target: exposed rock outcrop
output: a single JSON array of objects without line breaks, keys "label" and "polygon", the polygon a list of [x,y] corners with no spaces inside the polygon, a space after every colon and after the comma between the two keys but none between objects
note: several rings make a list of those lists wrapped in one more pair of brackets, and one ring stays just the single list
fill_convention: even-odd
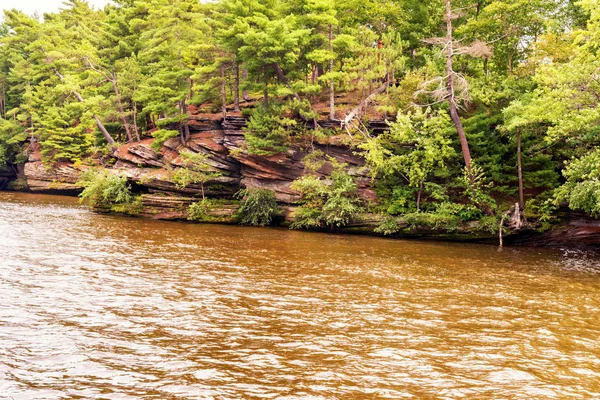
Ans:
[{"label": "exposed rock outcrop", "polygon": [[[208,222],[233,223],[237,207],[235,202],[227,203],[241,187],[255,187],[273,190],[283,211],[283,225],[293,221],[294,203],[299,197],[290,187],[292,182],[306,173],[303,161],[306,155],[315,150],[322,152],[325,160],[331,158],[347,164],[349,173],[357,181],[360,197],[370,201],[377,201],[364,161],[346,142],[347,136],[336,136],[304,143],[293,143],[286,152],[271,156],[258,156],[247,153],[243,129],[247,121],[241,116],[230,116],[221,121],[213,115],[195,115],[190,120],[191,138],[183,145],[178,137],[167,140],[158,152],[152,148],[153,138],[124,145],[115,150],[111,160],[112,169],[128,178],[135,190],[141,194],[141,216],[167,220],[184,220],[188,218],[189,206],[204,196],[227,200],[208,210]],[[545,233],[524,230],[510,232],[505,238],[506,244],[519,244],[552,246],[575,245],[600,247],[600,221],[580,214],[568,213],[558,226]],[[50,167],[42,163],[39,151],[34,145],[28,162],[19,169],[19,184],[31,191],[72,195],[78,194],[83,188],[77,184],[81,175],[90,166],[60,163]],[[413,237],[437,239],[478,241],[497,243],[496,237],[468,223],[452,232],[432,229],[410,229],[399,219],[400,230],[394,237]],[[178,186],[174,180],[175,171],[186,166],[181,154],[186,151],[204,154],[206,162],[217,176],[210,179],[203,184],[191,184],[185,187]],[[374,234],[381,217],[373,214],[363,216],[337,232]],[[324,177],[332,172],[333,165],[325,161],[316,173]],[[375,129],[383,130],[386,126],[381,120],[373,123]],[[5,187],[7,178],[2,175],[0,181]]]},{"label": "exposed rock outcrop", "polygon": [[528,231],[526,230],[507,239],[507,243],[512,244],[536,246],[540,246],[559,247],[563,246],[574,247],[591,247],[600,248],[600,219],[594,219],[582,213],[572,212],[567,211],[562,213],[560,222],[550,230],[544,232]]},{"label": "exposed rock outcrop", "polygon": [[[370,188],[370,181],[363,170],[364,160],[358,156],[338,137],[332,137],[320,142],[292,144],[287,152],[267,157],[248,154],[243,129],[246,124],[245,118],[240,116],[229,116],[223,120],[217,119],[212,114],[204,115],[191,116],[190,124],[191,136],[184,146],[177,137],[167,140],[158,152],[152,148],[153,138],[120,146],[113,154],[116,161],[112,168],[127,177],[139,189],[147,193],[196,198],[204,194],[211,197],[230,198],[242,187],[257,187],[272,189],[280,203],[293,203],[298,197],[290,188],[291,183],[305,173],[303,159],[310,150],[320,150],[325,155],[348,164],[350,173],[356,177],[361,197],[375,199],[374,194]],[[23,176],[30,191],[72,194],[79,192],[82,188],[77,183],[85,166],[62,163],[49,168],[42,163],[39,153],[35,148],[24,168]],[[180,154],[185,151],[206,154],[206,162],[219,176],[209,180],[202,185],[192,184],[184,188],[176,186],[173,177],[176,170],[186,165]],[[331,172],[331,165],[327,163],[317,172],[323,176]]]}]

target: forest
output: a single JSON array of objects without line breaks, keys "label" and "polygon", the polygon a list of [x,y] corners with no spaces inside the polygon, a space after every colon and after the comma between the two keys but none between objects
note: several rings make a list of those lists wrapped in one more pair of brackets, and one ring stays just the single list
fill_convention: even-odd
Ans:
[{"label": "forest", "polygon": [[[363,162],[377,199],[360,199],[352,172],[343,164],[313,150],[304,159],[306,174],[291,184],[299,196],[293,228],[343,226],[363,211],[381,216],[378,231],[389,235],[399,230],[398,217],[411,225],[448,226],[475,220],[492,232],[509,213],[541,230],[549,228],[560,209],[569,209],[597,217],[600,213],[600,41],[600,0],[539,0],[220,0],[209,2],[190,0],[118,0],[98,11],[82,0],[67,0],[59,12],[32,16],[6,9],[0,27],[0,169],[24,163],[35,143],[47,168],[63,163],[98,165],[92,160],[105,159],[120,146],[153,137],[152,148],[158,151],[167,140],[189,141],[191,115],[244,116],[245,153],[262,158],[286,152],[291,146],[302,144],[309,150],[313,142],[339,136]],[[120,204],[135,209],[134,195],[125,178],[93,168],[82,176],[83,197],[96,206]],[[260,225],[270,224],[278,206],[272,194],[262,189],[248,187],[240,192],[242,223]],[[185,163],[173,176],[177,185],[204,184],[219,175],[201,154],[182,153]],[[202,220],[208,203],[202,185],[202,200],[190,206],[190,219]],[[333,166],[327,176],[312,174],[326,162]],[[384,129],[372,130],[373,121],[383,121]]]}]

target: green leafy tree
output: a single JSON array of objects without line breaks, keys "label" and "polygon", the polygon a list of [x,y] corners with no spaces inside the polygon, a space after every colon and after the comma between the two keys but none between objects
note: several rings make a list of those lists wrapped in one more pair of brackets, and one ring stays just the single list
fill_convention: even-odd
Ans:
[{"label": "green leafy tree", "polygon": [[346,165],[330,158],[329,162],[333,164],[333,170],[326,182],[313,175],[306,175],[293,182],[291,188],[301,194],[302,200],[302,205],[296,209],[291,229],[314,228],[326,226],[331,228],[345,226],[358,215],[361,209],[355,181],[346,171]]},{"label": "green leafy tree", "polygon": [[110,211],[130,213],[134,213],[139,206],[134,196],[125,176],[118,175],[108,170],[103,169],[101,170],[89,169],[84,172],[78,182],[84,189],[80,195],[80,202],[100,211]]},{"label": "green leafy tree", "polygon": [[391,123],[389,132],[367,141],[360,146],[363,151],[372,178],[397,174],[405,179],[406,183],[417,191],[416,209],[420,210],[421,198],[425,184],[437,169],[444,169],[448,160],[456,154],[452,144],[452,140],[449,135],[451,131],[451,123],[446,113],[416,109],[416,111],[406,114],[399,113],[395,122]]},{"label": "green leafy tree", "polygon": [[176,170],[173,176],[173,179],[177,186],[181,188],[186,188],[193,184],[199,184],[201,188],[201,193],[203,200],[205,197],[205,183],[223,175],[213,167],[208,160],[209,156],[206,154],[196,153],[189,151],[185,151],[179,154],[182,159],[184,167]]},{"label": "green leafy tree", "polygon": [[195,46],[205,41],[208,28],[203,16],[199,11],[199,2],[191,0],[151,0],[147,2],[148,18],[143,25],[144,29],[140,37],[143,46],[139,54],[139,60],[144,66],[144,79],[138,89],[134,99],[144,104],[143,112],[158,117],[157,125],[162,129],[159,136],[163,139],[167,136],[173,137],[179,134],[182,142],[187,141],[190,135],[187,109],[192,93],[193,83],[191,78],[199,61],[199,54]]},{"label": "green leafy tree", "polygon": [[237,213],[237,219],[241,225],[261,226],[270,225],[274,217],[278,210],[275,194],[272,190],[256,188],[247,188],[239,191],[236,195],[242,201]]}]

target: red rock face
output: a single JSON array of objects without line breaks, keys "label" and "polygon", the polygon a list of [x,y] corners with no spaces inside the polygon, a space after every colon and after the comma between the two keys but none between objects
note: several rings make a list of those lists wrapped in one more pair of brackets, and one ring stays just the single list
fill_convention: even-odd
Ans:
[{"label": "red rock face", "polygon": [[591,247],[600,248],[600,220],[591,218],[585,214],[571,211],[566,211],[562,213],[560,224],[556,226],[551,230],[543,233],[535,232],[523,232],[510,239],[507,243],[525,245],[559,247],[565,246],[572,247]]},{"label": "red rock face", "polygon": [[[185,165],[179,153],[186,151],[206,154],[208,164],[222,175],[203,184],[205,195],[212,198],[229,199],[242,187],[257,187],[273,190],[285,213],[285,221],[290,222],[298,195],[290,187],[293,181],[306,173],[303,160],[310,150],[318,150],[340,162],[347,163],[349,174],[355,177],[361,198],[376,203],[377,197],[364,167],[364,162],[345,142],[345,136],[331,137],[325,141],[307,144],[293,143],[286,152],[268,157],[248,154],[243,130],[246,121],[241,117],[228,117],[225,121],[196,117],[191,127],[192,135],[184,146],[178,137],[168,140],[157,153],[151,148],[152,138],[121,146],[113,154],[115,161],[111,169],[128,177],[137,191],[142,192],[143,216],[157,219],[176,220],[186,219],[189,205],[199,200],[203,189],[199,184],[178,188],[172,178],[175,170]],[[600,247],[600,221],[581,214],[569,212],[564,214],[561,224],[545,233],[521,231],[510,234],[505,238],[505,243],[541,246],[565,246]],[[34,146],[27,163],[19,169],[19,175],[26,180],[28,188],[32,191],[73,195],[83,190],[77,183],[82,172],[90,166],[59,163],[50,168],[42,163],[39,151]],[[339,230],[372,233],[380,218],[376,215],[363,215],[360,221]],[[219,222],[232,222],[237,207],[233,203],[220,205],[212,211]],[[497,243],[497,239],[489,235],[473,235],[477,227],[463,226],[454,236],[454,240],[466,240],[461,235],[466,234],[473,236],[470,240]],[[400,234],[408,237],[415,236],[453,240],[452,234],[430,230],[426,232],[413,231]],[[333,171],[331,163],[325,163],[316,173],[323,178]]]},{"label": "red rock face", "polygon": [[[204,183],[205,195],[221,198],[231,198],[241,187],[256,187],[274,190],[279,203],[292,203],[298,199],[298,194],[290,189],[291,183],[306,173],[302,159],[308,154],[306,147],[321,151],[325,154],[347,164],[351,175],[356,177],[360,195],[370,201],[376,201],[376,195],[370,187],[371,182],[363,170],[364,160],[354,154],[352,149],[345,145],[341,137],[332,137],[321,143],[313,143],[308,146],[300,144],[294,144],[284,153],[266,157],[248,154],[245,150],[246,144],[243,129],[247,121],[241,116],[231,116],[222,121],[211,116],[197,115],[191,118],[190,127],[192,134],[189,140],[183,145],[178,137],[167,140],[158,153],[151,148],[154,138],[148,138],[141,141],[124,145],[115,150],[113,155],[116,160],[112,168],[116,171],[127,176],[142,191],[157,194],[196,198],[201,196],[202,187],[198,184],[182,188],[176,186],[171,177],[176,169],[184,166],[184,162],[180,156],[181,151],[191,151],[208,155],[207,161],[221,176]],[[71,164],[62,164],[48,169],[41,164],[39,153],[35,152],[25,167],[24,175],[31,190],[59,192],[62,190],[71,193],[82,189],[76,184],[84,167],[76,167]],[[316,173],[322,176],[329,174],[332,170],[331,164],[327,163]]]},{"label": "red rock face", "polygon": [[[246,143],[243,131],[246,121],[241,117],[229,117],[221,123],[212,119],[203,119],[196,117],[190,127],[192,134],[189,140],[183,146],[178,138],[169,139],[157,153],[151,147],[153,139],[146,139],[140,142],[123,146],[116,151],[115,155],[118,160],[114,167],[127,175],[130,179],[154,192],[163,192],[174,195],[199,196],[201,192],[201,185],[191,185],[185,189],[177,188],[172,181],[170,171],[185,165],[179,154],[184,150],[208,155],[207,162],[222,176],[204,184],[205,192],[211,196],[229,198],[241,187],[256,187],[269,189],[274,191],[278,200],[283,203],[292,203],[298,199],[298,195],[290,189],[291,183],[306,173],[302,159],[309,153],[300,145],[293,145],[284,153],[271,156],[260,156],[248,154],[245,150]],[[376,200],[375,194],[370,187],[370,181],[363,172],[364,160],[358,156],[338,138],[332,137],[325,143],[313,143],[310,147],[338,160],[348,164],[350,173],[356,176],[361,196],[372,201]],[[327,162],[317,173],[324,176],[330,173],[333,168]]]}]

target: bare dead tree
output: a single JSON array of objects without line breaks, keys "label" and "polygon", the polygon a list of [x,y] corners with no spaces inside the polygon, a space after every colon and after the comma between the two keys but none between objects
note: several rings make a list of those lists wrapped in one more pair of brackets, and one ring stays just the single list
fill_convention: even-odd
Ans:
[{"label": "bare dead tree", "polygon": [[457,131],[466,168],[470,169],[472,160],[468,143],[460,117],[458,113],[459,103],[469,101],[468,87],[468,83],[465,77],[455,71],[453,65],[455,56],[463,54],[467,54],[476,57],[488,57],[492,54],[488,45],[480,41],[474,41],[470,45],[465,46],[454,40],[452,21],[460,16],[460,14],[452,11],[451,0],[445,0],[445,10],[446,36],[439,38],[431,38],[424,40],[426,43],[441,46],[446,60],[446,75],[443,77],[437,77],[428,81],[423,84],[421,89],[415,93],[415,97],[421,94],[426,94],[430,96],[434,99],[434,104],[441,102],[448,102],[450,110],[450,116]]}]

